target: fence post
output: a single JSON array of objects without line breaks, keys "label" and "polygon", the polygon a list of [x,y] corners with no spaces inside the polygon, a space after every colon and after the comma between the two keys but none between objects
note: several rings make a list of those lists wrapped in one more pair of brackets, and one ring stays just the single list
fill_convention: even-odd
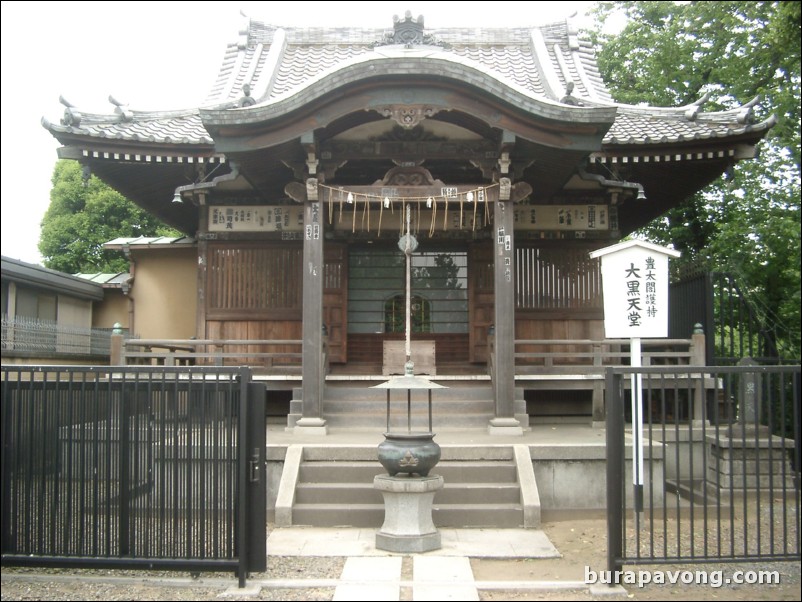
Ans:
[{"label": "fence post", "polygon": [[[620,570],[622,565],[620,560],[623,556],[623,502],[622,485],[624,478],[624,428],[623,405],[621,393],[621,375],[615,375],[612,368],[607,368],[605,377],[606,397],[606,445],[607,451],[606,472],[607,514],[607,538],[608,542],[607,559],[608,569],[613,576]],[[614,578],[609,581],[611,586],[615,584]]]},{"label": "fence post", "polygon": [[245,492],[247,488],[249,467],[248,440],[248,424],[249,388],[251,380],[251,372],[249,367],[241,366],[239,374],[239,414],[238,429],[239,433],[238,450],[238,505],[237,512],[238,516],[237,525],[238,584],[240,588],[245,588],[248,571],[250,549],[248,543],[248,530],[250,526],[247,519],[248,503],[248,498]]},{"label": "fence post", "polygon": [[702,366],[706,365],[706,336],[703,327],[701,323],[696,323],[691,337],[690,360],[691,365],[698,366]]},{"label": "fence post", "polygon": [[125,365],[125,358],[123,345],[124,343],[124,337],[122,333],[122,327],[119,323],[115,323],[113,329],[110,339],[110,365],[113,366]]},{"label": "fence post", "polygon": [[[706,365],[706,337],[702,325],[696,322],[691,338],[691,342],[689,363],[693,366],[702,366]],[[692,422],[693,426],[701,426],[704,420],[705,411],[703,406],[706,402],[706,396],[704,384],[705,373],[700,372],[699,379],[694,388],[693,395],[693,407],[691,408]]]}]

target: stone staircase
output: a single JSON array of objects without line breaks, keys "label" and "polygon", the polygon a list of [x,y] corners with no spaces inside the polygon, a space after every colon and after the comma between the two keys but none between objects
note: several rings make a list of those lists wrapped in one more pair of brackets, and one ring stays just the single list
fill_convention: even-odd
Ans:
[{"label": "stone staircase", "polygon": [[[434,433],[439,429],[464,429],[477,428],[486,429],[495,412],[492,386],[486,382],[466,381],[449,381],[446,388],[432,390],[432,421]],[[374,428],[382,432],[386,429],[387,411],[386,389],[375,389],[369,384],[357,386],[347,382],[327,383],[322,409],[323,416],[329,428]],[[411,397],[411,426],[413,431],[428,431],[428,392],[424,390],[413,390]],[[407,430],[407,393],[403,390],[395,390],[391,392],[390,422],[391,430]],[[288,429],[293,428],[302,415],[302,389],[294,389],[288,416]],[[528,428],[529,423],[522,389],[516,389],[514,407],[515,416],[523,428]]]},{"label": "stone staircase", "polygon": [[[385,472],[376,458],[376,447],[296,445],[288,447],[276,504],[276,526],[301,525],[319,527],[343,527],[381,528],[384,518],[384,505],[381,493],[372,488],[374,476]],[[540,522],[540,506],[528,447],[521,446],[449,447],[442,448],[442,459],[431,473],[444,476],[444,488],[435,494],[432,516],[436,527],[463,528],[537,528]]]}]

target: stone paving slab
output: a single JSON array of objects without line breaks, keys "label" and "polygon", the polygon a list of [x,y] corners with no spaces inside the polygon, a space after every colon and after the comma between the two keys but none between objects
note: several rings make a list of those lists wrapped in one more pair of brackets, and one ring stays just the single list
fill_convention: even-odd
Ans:
[{"label": "stone paving slab", "polygon": [[[532,529],[448,529],[439,529],[442,539],[442,545],[440,549],[420,554],[424,556],[451,556],[485,558],[553,558],[561,556],[543,531]],[[377,549],[375,545],[376,528],[333,528],[289,527],[275,529],[270,532],[267,542],[268,555],[281,556],[387,556],[393,553]]]}]

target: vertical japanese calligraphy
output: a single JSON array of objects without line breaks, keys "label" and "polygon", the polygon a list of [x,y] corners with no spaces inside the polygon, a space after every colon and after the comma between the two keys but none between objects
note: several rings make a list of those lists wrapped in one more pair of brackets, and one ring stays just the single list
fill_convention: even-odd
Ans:
[{"label": "vertical japanese calligraphy", "polygon": [[628,241],[590,253],[591,258],[601,258],[605,321],[605,336],[612,338],[659,338],[668,336],[668,258],[680,256],[676,251],[641,241]]}]

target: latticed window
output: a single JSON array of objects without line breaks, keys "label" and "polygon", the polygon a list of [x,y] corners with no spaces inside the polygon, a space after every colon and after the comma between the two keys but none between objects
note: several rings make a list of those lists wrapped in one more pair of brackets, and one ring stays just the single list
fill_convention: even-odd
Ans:
[{"label": "latticed window", "polygon": [[[385,333],[404,333],[406,328],[406,298],[404,294],[398,294],[386,300],[384,308]],[[431,332],[431,302],[418,295],[412,295],[411,300],[411,332],[418,333]]]},{"label": "latticed window", "polygon": [[260,315],[279,315],[300,312],[302,305],[300,276],[301,272],[302,249],[300,245],[289,246],[267,245],[243,245],[239,247],[210,246],[208,254],[207,283],[207,315],[231,317],[240,316],[250,318]]},{"label": "latticed window", "polygon": [[600,309],[602,305],[600,263],[598,259],[590,259],[586,249],[542,248],[520,246],[515,249],[516,286],[515,291],[517,309],[528,310],[580,309]]}]

